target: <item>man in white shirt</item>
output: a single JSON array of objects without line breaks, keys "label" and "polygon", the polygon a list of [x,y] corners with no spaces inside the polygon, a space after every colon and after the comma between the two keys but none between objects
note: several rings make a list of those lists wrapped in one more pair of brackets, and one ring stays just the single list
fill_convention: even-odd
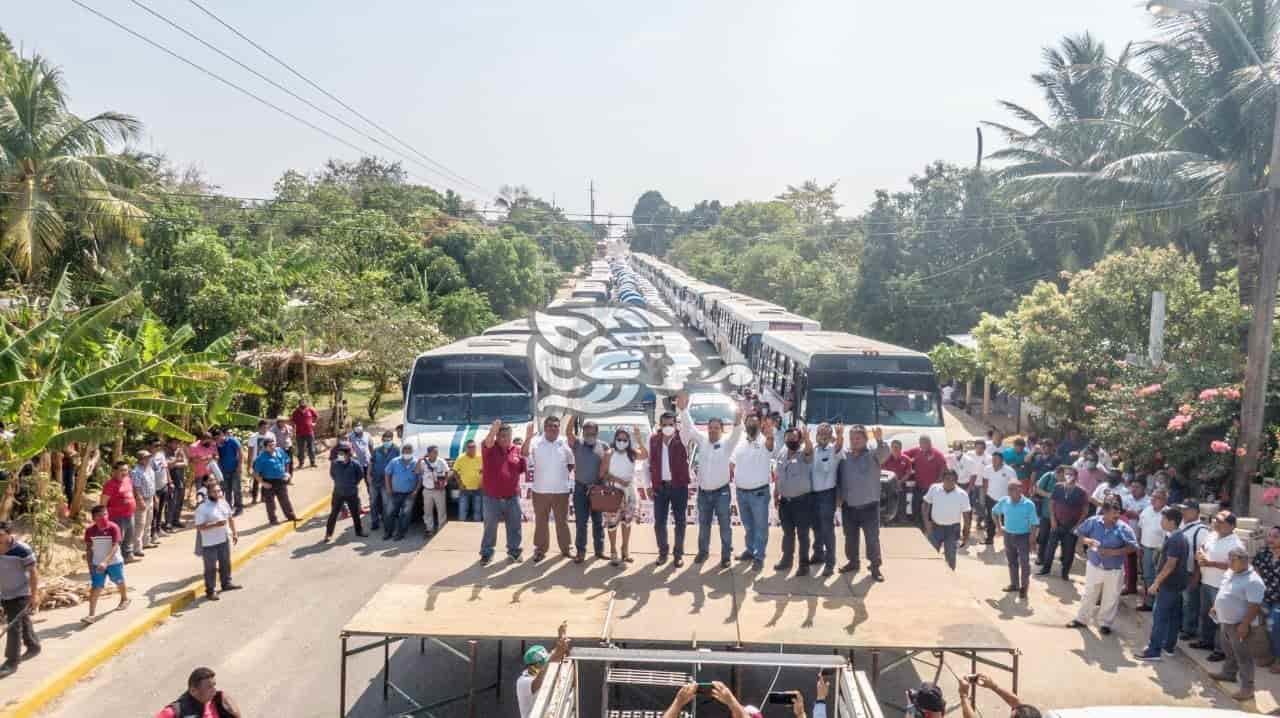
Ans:
[{"label": "man in white shirt", "polygon": [[231,545],[238,542],[238,533],[235,526],[232,507],[223,499],[222,487],[217,483],[209,482],[206,497],[195,510],[194,523],[199,533],[203,563],[206,598],[210,600],[219,600],[219,595],[214,592],[216,575],[224,592],[242,587],[232,582],[231,571]]},{"label": "man in white shirt", "polygon": [[1224,575],[1229,567],[1229,555],[1232,549],[1244,549],[1242,542],[1235,534],[1236,517],[1231,511],[1221,511],[1213,517],[1211,528],[1204,545],[1195,556],[1201,573],[1200,590],[1200,622],[1199,641],[1187,645],[1193,648],[1212,651],[1207,660],[1214,662],[1222,661],[1225,657],[1218,644],[1218,625],[1209,612],[1213,606]]},{"label": "man in white shirt", "polygon": [[[1163,488],[1157,488],[1145,502],[1138,515],[1136,525],[1141,551],[1141,563],[1143,582],[1148,589],[1152,586],[1158,572],[1157,561],[1167,535],[1162,526],[1162,512],[1167,504],[1167,491]],[[1144,594],[1142,603],[1137,610],[1147,612],[1152,611],[1156,592],[1148,590]],[[1133,502],[1134,509],[1142,502]]]},{"label": "man in white shirt", "polygon": [[1117,470],[1108,473],[1105,481],[1099,483],[1095,488],[1091,496],[1090,502],[1096,507],[1100,508],[1105,497],[1112,494],[1120,496],[1123,505],[1125,500],[1130,494],[1128,486],[1124,483],[1122,475]]},{"label": "man in white shirt", "polygon": [[558,545],[563,556],[572,558],[571,538],[568,520],[569,499],[572,491],[572,480],[570,472],[574,465],[573,452],[564,438],[560,436],[560,421],[557,417],[551,416],[544,419],[542,433],[535,437],[532,422],[528,427],[521,451],[522,456],[530,460],[533,477],[532,495],[535,517],[534,543],[535,549],[533,560],[537,562],[545,558],[549,545],[549,515],[554,513]]},{"label": "man in white shirt", "polygon": [[991,513],[992,508],[999,500],[1008,496],[1008,487],[1011,482],[1018,481],[1016,473],[1013,469],[1004,464],[1003,457],[1000,452],[992,452],[990,459],[990,465],[982,474],[980,487],[983,500],[985,520],[985,544],[991,547],[994,543],[995,533],[995,523]]},{"label": "man in white shirt", "polygon": [[942,550],[950,569],[955,570],[958,546],[967,543],[969,537],[972,513],[968,494],[957,485],[955,472],[947,468],[941,473],[942,482],[931,485],[923,498],[923,518],[927,537],[936,550]]},{"label": "man in white shirt", "polygon": [[1193,501],[1188,501],[1181,505],[1184,520],[1178,530],[1187,539],[1190,553],[1186,568],[1188,575],[1187,587],[1183,593],[1183,617],[1180,638],[1187,640],[1198,637],[1200,621],[1200,572],[1195,556],[1205,544],[1211,531],[1200,519],[1199,505]]},{"label": "man in white shirt", "polygon": [[418,473],[422,477],[421,488],[423,499],[425,534],[428,538],[437,530],[442,528],[447,519],[446,495],[449,470],[446,462],[439,455],[437,446],[433,445],[428,447],[426,455],[421,459]]},{"label": "man in white shirt", "polygon": [[[746,542],[746,549],[737,558],[743,561],[752,561],[752,570],[762,571],[768,537],[772,452],[767,448],[758,417],[748,416],[744,422],[745,435],[731,454],[730,469]],[[772,434],[773,428],[770,421],[766,420],[764,430]]]},{"label": "man in white shirt", "polygon": [[697,482],[698,550],[693,562],[701,564],[709,558],[711,521],[714,516],[718,524],[722,553],[721,568],[729,568],[732,554],[730,511],[730,461],[742,434],[741,410],[737,410],[732,432],[726,440],[723,436],[723,426],[719,417],[709,420],[706,435],[698,430],[688,410],[689,396],[683,392],[676,396],[676,405],[679,411],[679,435],[692,438],[696,446]]},{"label": "man in white shirt", "polygon": [[525,670],[518,676],[515,688],[520,718],[529,718],[537,694],[543,685],[547,668],[550,664],[561,662],[569,652],[571,647],[570,640],[566,637],[567,623],[562,622],[558,630],[558,638],[551,652],[541,645],[530,646],[523,655]]}]

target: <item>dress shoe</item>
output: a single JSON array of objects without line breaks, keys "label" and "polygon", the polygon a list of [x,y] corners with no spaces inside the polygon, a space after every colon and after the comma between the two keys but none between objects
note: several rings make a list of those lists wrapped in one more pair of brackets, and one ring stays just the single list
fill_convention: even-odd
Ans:
[{"label": "dress shoe", "polygon": [[849,562],[839,568],[840,573],[855,573],[859,570],[859,566],[855,563]]},{"label": "dress shoe", "polygon": [[752,570],[756,572],[762,571],[764,567],[763,560],[759,559],[754,559],[752,562]]},{"label": "dress shoe", "polygon": [[1206,659],[1209,662],[1221,662],[1225,661],[1226,656],[1223,652],[1214,651],[1207,656]]},{"label": "dress shoe", "polygon": [[835,569],[833,564],[826,564],[821,574],[822,577],[830,577],[834,575]]},{"label": "dress shoe", "polygon": [[482,556],[480,560],[480,565],[485,566],[489,565],[492,560],[492,556],[484,557]]},{"label": "dress shoe", "polygon": [[883,582],[886,580],[885,577],[878,567],[871,570],[871,575],[873,579],[877,582]]},{"label": "dress shoe", "polygon": [[42,648],[39,646],[29,648],[20,655],[20,660],[25,662],[31,660],[40,655]]},{"label": "dress shoe", "polygon": [[1014,592],[1019,590],[1017,586],[1011,584],[1004,587],[1002,591],[1007,593]]},{"label": "dress shoe", "polygon": [[1050,574],[1050,570],[1042,570],[1036,572],[1037,577],[1038,576],[1046,576]]},{"label": "dress shoe", "polygon": [[1080,628],[1085,628],[1087,625],[1079,621],[1073,619],[1066,624],[1066,627],[1079,629]]},{"label": "dress shoe", "polygon": [[1188,644],[1188,647],[1199,650],[1211,650],[1214,648],[1213,644],[1204,642],[1199,640],[1197,640]]},{"label": "dress shoe", "polygon": [[821,554],[814,553],[808,560],[807,563],[810,564],[825,564],[825,557]]},{"label": "dress shoe", "polygon": [[673,557],[672,564],[674,568],[681,568],[684,564],[682,556],[677,555]]},{"label": "dress shoe", "polygon": [[792,562],[785,560],[779,562],[773,566],[773,569],[778,572],[790,571],[792,567]]},{"label": "dress shoe", "polygon": [[1018,592],[1019,598],[1025,600],[1028,598],[1028,591],[1025,589],[1020,589]]},{"label": "dress shoe", "polygon": [[1154,607],[1146,605],[1141,605],[1136,608],[1137,611],[1142,612],[1152,612]]},{"label": "dress shoe", "polygon": [[745,551],[738,555],[737,560],[742,561],[750,561],[754,560],[754,556],[751,551]]},{"label": "dress shoe", "polygon": [[666,554],[660,554],[656,557],[655,564],[660,566],[665,564],[668,558]]},{"label": "dress shoe", "polygon": [[1103,635],[1111,635],[1112,631],[1111,627],[1105,625],[1100,627],[1100,633]]},{"label": "dress shoe", "polygon": [[705,562],[709,557],[707,553],[700,552],[694,557],[693,562],[696,564],[701,564]]},{"label": "dress shoe", "polygon": [[807,564],[801,564],[797,570],[795,576],[800,577],[809,576],[809,569]]},{"label": "dress shoe", "polygon": [[731,559],[728,557],[723,557],[720,563],[720,569],[727,569],[731,567]]},{"label": "dress shoe", "polygon": [[1229,674],[1224,672],[1214,672],[1209,675],[1209,677],[1217,681],[1224,682],[1236,682],[1237,678],[1236,674],[1232,673]]},{"label": "dress shoe", "polygon": [[239,590],[243,588],[243,586],[238,584],[230,583],[223,586],[222,589],[223,592],[230,591]]},{"label": "dress shoe", "polygon": [[1231,695],[1231,697],[1237,701],[1244,702],[1253,700],[1255,696],[1253,690],[1246,689],[1242,689]]}]

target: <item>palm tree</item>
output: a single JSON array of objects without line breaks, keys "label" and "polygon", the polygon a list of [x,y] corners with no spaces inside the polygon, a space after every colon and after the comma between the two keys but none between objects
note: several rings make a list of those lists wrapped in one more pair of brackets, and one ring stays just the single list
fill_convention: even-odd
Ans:
[{"label": "palm tree", "polygon": [[69,111],[61,72],[39,56],[19,60],[0,80],[0,246],[9,256],[22,279],[28,280],[45,269],[51,256],[59,249],[72,226],[132,241],[140,241],[140,225],[146,213],[121,197],[115,180],[130,174],[129,158],[109,151],[111,142],[126,142],[139,136],[140,122],[128,115],[107,111],[82,120]]}]

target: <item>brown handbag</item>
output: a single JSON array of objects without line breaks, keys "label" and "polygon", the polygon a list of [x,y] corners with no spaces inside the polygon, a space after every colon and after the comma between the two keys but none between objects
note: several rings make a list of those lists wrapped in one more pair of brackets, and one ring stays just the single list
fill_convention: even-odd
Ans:
[{"label": "brown handbag", "polygon": [[624,497],[624,492],[620,489],[602,484],[595,484],[590,487],[588,491],[590,510],[594,512],[614,513],[620,510]]}]

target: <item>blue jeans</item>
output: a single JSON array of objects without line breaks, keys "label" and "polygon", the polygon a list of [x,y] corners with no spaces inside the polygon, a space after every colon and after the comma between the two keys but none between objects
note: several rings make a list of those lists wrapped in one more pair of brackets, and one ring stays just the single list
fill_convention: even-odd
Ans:
[{"label": "blue jeans", "polygon": [[813,543],[813,553],[815,557],[824,559],[826,566],[834,566],[836,559],[834,519],[836,498],[836,488],[814,492],[813,497],[814,518],[812,528],[814,538]]},{"label": "blue jeans", "polygon": [[756,489],[737,489],[738,510],[744,529],[747,551],[756,560],[764,561],[768,536],[770,491],[769,486]]},{"label": "blue jeans", "polygon": [[458,519],[462,521],[481,521],[483,518],[483,495],[482,491],[478,489],[472,490],[463,489],[460,493],[458,501]]},{"label": "blue jeans", "polygon": [[386,510],[389,497],[385,497],[386,487],[382,477],[369,478],[366,482],[370,498],[370,506],[369,513],[372,529],[376,530],[381,526]]},{"label": "blue jeans", "polygon": [[698,534],[698,556],[709,555],[711,523],[713,518],[718,522],[722,557],[727,560],[732,556],[732,546],[730,516],[730,489],[728,485],[714,490],[699,490],[697,494]]},{"label": "blue jeans", "polygon": [[224,481],[223,483],[224,497],[230,506],[237,511],[243,510],[242,488],[241,471],[238,467],[235,471],[223,471]]},{"label": "blue jeans", "polygon": [[1198,635],[1199,631],[1200,601],[1200,591],[1199,586],[1193,586],[1183,591],[1182,632],[1187,634]]},{"label": "blue jeans", "polygon": [[1280,658],[1280,603],[1264,604],[1267,621],[1269,644],[1271,652],[1274,657]]},{"label": "blue jeans", "polygon": [[942,525],[934,524],[928,538],[935,550],[942,550],[947,564],[953,571],[956,567],[958,543],[962,535],[961,524]]},{"label": "blue jeans", "polygon": [[506,525],[506,548],[508,556],[516,559],[521,555],[522,517],[518,497],[496,498],[485,495],[483,499],[483,532],[480,553],[484,560],[492,557],[496,544],[497,525],[501,521]]},{"label": "blue jeans", "polygon": [[[1154,580],[1157,574],[1156,563],[1159,553],[1159,549],[1147,547],[1142,547],[1140,560],[1142,577],[1144,586],[1150,586]],[[1149,593],[1144,596],[1144,605],[1151,606],[1154,599]],[[1179,607],[1179,617],[1181,613],[1181,609]]]},{"label": "blue jeans", "polygon": [[405,536],[408,530],[412,513],[412,507],[411,500],[414,492],[392,492],[390,496],[390,506],[384,518],[384,536],[394,535],[397,539]]},{"label": "blue jeans", "polygon": [[588,520],[591,524],[592,541],[594,549],[597,554],[603,554],[604,536],[603,516],[601,512],[590,511],[589,486],[574,481],[573,504],[576,527],[575,542],[578,557],[584,556],[586,549],[587,539],[586,534]]},{"label": "blue jeans", "polygon": [[684,540],[687,522],[688,488],[683,486],[663,485],[667,482],[660,482],[653,490],[654,518],[654,528],[659,556],[666,556],[669,551],[667,529],[668,513],[672,516],[674,538],[673,555],[680,558],[683,554]]},{"label": "blue jeans", "polygon": [[1182,619],[1182,591],[1161,588],[1155,595],[1150,641],[1145,652],[1148,656],[1158,656],[1160,651],[1171,652],[1176,648],[1179,629]]}]

